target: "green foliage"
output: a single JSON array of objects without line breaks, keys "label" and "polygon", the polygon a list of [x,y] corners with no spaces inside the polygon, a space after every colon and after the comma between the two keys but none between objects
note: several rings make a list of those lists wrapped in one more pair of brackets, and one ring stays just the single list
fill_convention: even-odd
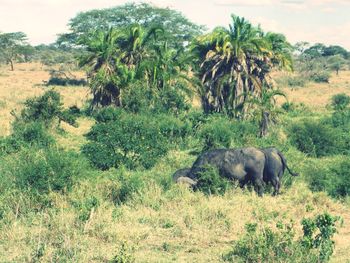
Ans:
[{"label": "green foliage", "polygon": [[78,217],[80,221],[85,222],[90,219],[91,211],[99,206],[99,201],[95,196],[91,196],[87,198],[80,202],[73,202],[72,204],[74,208],[78,211]]},{"label": "green foliage", "polygon": [[300,103],[286,102],[281,105],[282,110],[283,110],[288,113],[292,116],[300,116],[304,114],[308,114],[310,113],[310,109],[303,103]]},{"label": "green foliage", "polygon": [[292,77],[288,77],[287,80],[287,85],[291,87],[304,87],[306,82],[304,78],[301,76],[294,76]]},{"label": "green foliage", "polygon": [[141,84],[137,82],[133,84],[123,92],[123,109],[130,112],[135,113],[141,113],[149,111],[151,111],[154,106],[153,101],[153,97],[151,92],[146,86]]},{"label": "green foliage", "polygon": [[159,91],[153,91],[140,83],[136,82],[135,84],[131,84],[129,88],[124,90],[123,95],[123,109],[135,113],[143,113],[150,112],[159,114],[160,113],[178,114],[185,111],[189,110],[190,106],[186,101],[186,96],[181,92],[172,88],[168,87],[166,89]]},{"label": "green foliage", "polygon": [[319,121],[311,120],[305,120],[302,122],[293,124],[289,130],[289,136],[291,143],[301,151],[314,157],[318,157],[347,152],[347,138],[343,136],[340,130],[332,128],[331,126],[326,124]]},{"label": "green foliage", "polygon": [[204,166],[202,172],[199,173],[197,177],[197,184],[195,185],[195,189],[203,192],[208,195],[217,194],[224,194],[229,188],[232,184],[229,181],[229,180],[221,176],[220,175],[218,170],[214,167],[210,166],[206,166],[205,168]]},{"label": "green foliage", "polygon": [[120,204],[125,202],[134,194],[140,191],[144,186],[145,185],[143,175],[135,174],[127,174],[122,171],[121,171],[116,178],[120,184],[120,187],[113,190],[111,194],[112,199],[115,204]]},{"label": "green foliage", "polygon": [[[198,89],[203,108],[206,113],[213,112],[219,112],[227,114],[234,117],[244,117],[254,109],[247,101],[251,98],[259,99],[266,88],[271,87],[269,79],[269,75],[273,68],[284,68],[288,70],[292,69],[291,46],[287,41],[284,35],[270,32],[264,33],[260,27],[254,26],[244,18],[232,15],[232,22],[228,28],[220,27],[215,28],[211,33],[201,36],[192,42],[192,48],[196,61],[197,73],[202,82]],[[268,50],[268,52],[262,52],[262,50]],[[255,59],[247,59],[253,57]]]},{"label": "green foliage", "polygon": [[45,194],[50,191],[63,192],[70,190],[73,184],[73,180],[81,173],[80,168],[76,161],[77,159],[75,154],[55,149],[40,150],[34,149],[30,149],[20,152],[19,154],[9,165],[8,171],[10,176],[14,178],[16,186],[24,191],[28,191],[35,194]]},{"label": "green foliage", "polygon": [[118,250],[117,254],[116,254],[110,262],[111,263],[131,263],[135,262],[135,258],[133,255],[133,250],[129,248],[126,244],[127,243],[122,243]]},{"label": "green foliage", "polygon": [[330,72],[326,71],[312,71],[314,72],[310,72],[309,76],[310,80],[311,80],[317,83],[328,83],[331,75]]},{"label": "green foliage", "polygon": [[94,117],[98,123],[107,123],[113,121],[118,121],[121,117],[122,119],[122,114],[125,112],[122,110],[117,108],[110,106],[112,107],[105,107],[96,112],[95,111]]},{"label": "green foliage", "polygon": [[155,165],[159,158],[165,155],[169,148],[167,139],[161,132],[160,127],[156,119],[151,120],[150,116],[123,114],[118,120],[95,124],[87,135],[87,137],[90,142],[83,147],[82,151],[95,166],[103,170],[123,165],[131,169],[138,167],[150,168]]},{"label": "green foliage", "polygon": [[180,93],[180,92],[175,89],[168,88],[163,90],[159,92],[158,98],[155,101],[155,111],[168,113],[179,114],[180,112],[189,110],[190,106],[185,100],[185,94]]},{"label": "green foliage", "polygon": [[175,46],[182,46],[184,41],[188,41],[202,31],[202,27],[191,22],[179,12],[168,8],[160,8],[147,3],[142,3],[138,4],[134,3],[129,3],[115,7],[98,10],[91,10],[86,12],[82,12],[70,20],[69,26],[71,32],[61,35],[57,41],[58,43],[72,45],[80,44],[84,40],[89,39],[95,30],[100,30],[107,31],[109,27],[124,28],[136,23],[140,23],[144,27],[151,27],[155,25],[161,26],[167,29],[172,37],[170,43]]},{"label": "green foliage", "polygon": [[58,77],[50,77],[50,78],[46,85],[49,86],[83,86],[87,85],[87,84],[86,80],[82,79],[61,78]]},{"label": "green foliage", "polygon": [[[232,251],[224,255],[223,260],[231,262],[315,262],[328,262],[333,252],[334,245],[333,236],[336,231],[335,223],[338,219],[327,214],[317,215],[315,219],[304,219],[302,223],[304,234],[301,239],[295,241],[295,235],[294,226],[290,224],[284,224],[280,222],[276,224],[276,230],[266,227],[259,229],[256,223],[246,224],[246,231],[245,235],[235,242]],[[319,233],[314,233],[317,228]]]},{"label": "green foliage", "polygon": [[[246,144],[252,138],[256,138],[258,131],[257,125],[255,125],[251,122],[245,121],[235,121],[228,118],[222,117],[218,117],[214,115],[206,120],[204,119],[205,124],[202,124],[199,130],[198,134],[199,138],[203,141],[203,152],[210,149],[221,148],[230,148],[231,145],[242,146]],[[195,122],[198,120],[194,120]]]},{"label": "green foliage", "polygon": [[74,115],[69,114],[69,111],[64,111],[63,108],[60,94],[52,90],[50,90],[45,92],[42,96],[28,99],[24,103],[25,107],[21,113],[21,119],[26,122],[38,121],[44,123],[48,128],[52,124],[54,120],[64,121],[72,125],[75,124],[75,119]]},{"label": "green foliage", "polygon": [[9,136],[0,140],[0,155],[4,154],[8,154],[16,152],[23,148],[35,147],[38,148],[45,148],[50,146],[54,144],[54,140],[52,136],[48,132],[44,124],[39,122],[33,122],[27,123],[19,121],[13,122],[13,133]]},{"label": "green foliage", "polygon": [[[52,44],[48,45],[42,44],[35,47],[35,53],[32,60],[41,62],[42,64],[50,67],[55,65],[55,66],[59,65],[66,71],[67,69],[71,70],[77,68],[77,63],[76,58],[84,52],[83,50],[75,47],[71,48],[63,47]],[[53,77],[55,76],[50,76]]]},{"label": "green foliage", "polygon": [[304,247],[308,249],[316,249],[319,251],[318,260],[321,262],[328,262],[333,253],[334,249],[334,242],[332,238],[336,232],[336,228],[335,223],[340,219],[337,217],[333,217],[327,213],[318,215],[313,219],[303,219],[302,223],[304,235],[301,242]]},{"label": "green foliage", "polygon": [[341,94],[337,94],[333,96],[332,95],[331,101],[331,105],[333,109],[333,110],[337,111],[341,111],[346,109],[349,106],[350,102],[350,96],[349,96],[344,93],[339,93]]},{"label": "green foliage", "polygon": [[225,119],[218,119],[206,124],[204,124],[199,133],[199,137],[203,140],[204,145],[203,147],[203,151],[206,151],[211,149],[222,148],[229,148],[231,144],[231,142],[233,135],[233,124],[228,121],[225,121]]},{"label": "green foliage", "polygon": [[185,142],[189,135],[191,131],[191,129],[190,124],[179,119],[171,115],[162,114],[154,116],[154,117],[158,123],[161,134],[167,138],[171,143],[176,144],[183,142]]},{"label": "green foliage", "polygon": [[0,33],[0,57],[4,59],[8,65],[9,63],[11,67],[12,72],[14,69],[14,65],[13,65],[15,60],[18,59],[24,50],[24,46],[27,46],[27,37],[25,33],[21,32],[13,32],[9,33]]},{"label": "green foliage", "polygon": [[322,164],[312,165],[306,169],[305,174],[306,174],[310,189],[313,191],[323,191],[336,198],[342,198],[350,195],[350,183],[349,179],[350,173],[350,165],[349,158],[346,158],[339,161],[334,160],[330,163],[323,162]]}]

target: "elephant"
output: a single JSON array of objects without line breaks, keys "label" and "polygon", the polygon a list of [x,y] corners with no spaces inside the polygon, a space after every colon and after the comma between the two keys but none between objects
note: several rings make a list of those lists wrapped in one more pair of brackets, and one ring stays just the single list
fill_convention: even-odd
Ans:
[{"label": "elephant", "polygon": [[263,195],[264,187],[263,175],[265,162],[266,162],[265,155],[261,150],[253,147],[245,147],[247,148],[231,149],[217,149],[208,151],[200,155],[194,163],[187,175],[190,178],[195,181],[208,164],[218,169],[220,175],[231,180],[237,180],[242,187],[248,182],[252,182],[256,191],[260,197]]},{"label": "elephant", "polygon": [[263,151],[265,155],[266,163],[265,161],[263,180],[267,185],[270,181],[274,188],[274,192],[273,195],[275,195],[279,194],[279,192],[281,184],[281,179],[284,173],[285,169],[287,169],[289,173],[293,176],[298,176],[298,174],[291,171],[287,164],[286,158],[283,155],[277,148],[273,147],[268,147],[270,148],[262,148],[261,151]]},{"label": "elephant", "polygon": [[273,147],[259,149],[254,147],[244,147],[246,148],[230,149],[220,149],[210,150],[201,154],[193,164],[191,168],[187,168],[181,169],[174,173],[173,178],[174,181],[180,183],[185,183],[194,188],[196,187],[198,177],[205,169],[208,164],[218,169],[220,175],[231,180],[236,180],[240,183],[241,187],[245,186],[248,182],[252,182],[256,191],[260,197],[262,196],[264,188],[264,183],[268,184],[270,181],[274,188],[274,196],[279,193],[281,182],[281,178],[286,168],[292,176],[297,176],[297,173],[293,173],[287,165],[286,159],[283,155],[277,148]]}]

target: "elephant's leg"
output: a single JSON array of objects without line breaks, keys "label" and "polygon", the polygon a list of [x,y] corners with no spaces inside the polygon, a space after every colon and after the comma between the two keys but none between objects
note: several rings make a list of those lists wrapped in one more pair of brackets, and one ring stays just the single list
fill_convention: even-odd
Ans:
[{"label": "elephant's leg", "polygon": [[259,196],[262,197],[263,195],[264,190],[263,181],[261,178],[255,178],[253,182],[255,191],[256,191]]},{"label": "elephant's leg", "polygon": [[274,190],[273,195],[275,196],[279,194],[280,186],[280,182],[278,177],[274,177],[271,182],[274,188]]}]

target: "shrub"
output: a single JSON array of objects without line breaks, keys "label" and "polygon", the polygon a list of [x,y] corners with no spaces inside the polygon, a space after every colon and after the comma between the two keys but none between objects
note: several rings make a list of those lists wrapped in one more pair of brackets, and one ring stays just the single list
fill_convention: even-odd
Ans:
[{"label": "shrub", "polygon": [[321,262],[327,262],[332,254],[334,245],[332,238],[336,230],[335,223],[338,219],[326,213],[317,216],[313,219],[303,219],[302,223],[304,234],[299,240],[295,240],[295,235],[294,226],[290,224],[276,223],[276,231],[269,227],[264,227],[260,229],[256,223],[246,224],[246,231],[245,235],[235,242],[232,251],[224,255],[223,258],[225,261],[236,262]]},{"label": "shrub", "polygon": [[123,112],[124,113],[122,109],[109,106],[111,107],[107,107],[103,108],[94,114],[94,118],[95,118],[97,122],[102,123],[106,123],[111,121],[115,121],[119,120],[122,116]]},{"label": "shrub", "polygon": [[43,123],[38,122],[34,122],[26,123],[19,121],[13,122],[13,133],[9,136],[3,139],[0,139],[0,155],[4,154],[8,154],[16,152],[23,148],[30,147],[43,148],[48,147],[54,143],[54,139],[47,131]]},{"label": "shrub", "polygon": [[291,113],[292,116],[299,116],[303,114],[309,114],[310,112],[310,111],[305,104],[301,103],[295,104],[297,103],[290,102],[286,102],[282,104],[281,107],[285,112],[290,113]]},{"label": "shrub", "polygon": [[127,174],[124,172],[122,172],[118,174],[117,179],[120,184],[120,187],[112,192],[112,198],[114,203],[119,204],[126,202],[132,195],[133,194],[141,190],[144,185],[144,179],[142,174],[141,176],[136,173],[131,174]]},{"label": "shrub", "polygon": [[349,132],[350,130],[350,109],[344,109],[346,110],[339,111],[335,111],[332,115],[330,121],[333,126],[333,127],[342,129],[343,130]]},{"label": "shrub", "polygon": [[191,128],[187,121],[185,122],[171,115],[166,115],[161,114],[163,115],[158,115],[154,117],[156,120],[159,126],[160,130],[161,133],[173,143],[178,143],[185,140],[190,133],[191,132]]},{"label": "shrub", "polygon": [[346,147],[346,143],[339,130],[335,129],[328,125],[319,121],[311,120],[305,120],[300,123],[293,124],[289,130],[289,136],[292,144],[298,149],[303,152],[312,156],[317,157],[325,156],[335,154],[341,153],[347,150]]},{"label": "shrub", "polygon": [[133,249],[127,247],[126,243],[122,243],[118,250],[117,254],[116,254],[110,262],[111,263],[131,263],[135,262],[135,259],[133,255]]},{"label": "shrub", "polygon": [[196,190],[199,190],[203,192],[208,195],[215,194],[224,194],[231,184],[228,179],[225,178],[219,175],[219,172],[215,167],[209,166],[203,168],[203,171],[198,174],[197,179],[197,183],[195,187]]},{"label": "shrub", "polygon": [[42,150],[30,149],[19,153],[19,155],[11,164],[9,168],[9,172],[13,178],[15,178],[15,185],[22,190],[40,194],[44,194],[50,191],[63,192],[69,190],[72,186],[74,177],[80,174],[79,167],[75,161],[76,157],[71,153],[54,149]]},{"label": "shrub", "polygon": [[85,86],[87,85],[87,81],[84,79],[75,79],[67,78],[51,77],[47,83],[46,85],[49,86]]},{"label": "shrub", "polygon": [[301,76],[291,76],[293,77],[288,77],[287,80],[287,85],[291,87],[304,87],[305,85],[305,78],[304,78]]},{"label": "shrub", "polygon": [[178,114],[181,112],[189,110],[190,106],[185,99],[185,95],[179,91],[171,87],[167,87],[159,91],[155,92],[146,87],[141,83],[137,82],[123,92],[123,108],[129,112],[138,113],[152,112],[155,113],[165,113]]},{"label": "shrub", "polygon": [[92,197],[89,197],[80,202],[72,202],[73,207],[78,211],[78,217],[80,221],[85,222],[89,220],[91,215],[91,211],[99,206],[99,202],[97,198],[94,196],[90,196]]},{"label": "shrub", "polygon": [[95,166],[103,170],[124,165],[129,168],[133,169],[139,166],[147,168],[154,166],[158,159],[166,154],[169,148],[169,144],[166,137],[161,133],[159,125],[154,119],[150,119],[149,116],[121,114],[118,121],[101,122],[94,125],[91,130],[86,136],[90,142],[83,147],[82,151]]},{"label": "shrub", "polygon": [[232,123],[225,119],[217,119],[212,122],[208,122],[208,123],[203,125],[199,133],[199,137],[203,140],[204,147],[203,145],[203,151],[206,151],[211,149],[222,148],[229,148],[231,144],[232,136],[233,138],[232,127]]},{"label": "shrub", "polygon": [[331,76],[330,72],[326,71],[314,71],[310,73],[309,74],[309,79],[317,83],[328,83]]},{"label": "shrub", "polygon": [[313,191],[322,191],[326,192],[333,197],[339,198],[341,197],[345,197],[350,195],[350,183],[349,179],[350,175],[350,163],[348,159],[340,160],[341,161],[332,160],[331,163],[324,162],[321,164],[310,165],[306,170],[305,173],[306,174],[310,189]]},{"label": "shrub", "polygon": [[44,123],[48,127],[56,118],[60,121],[64,121],[70,124],[75,124],[75,118],[73,115],[69,115],[69,111],[64,111],[61,100],[60,94],[52,90],[45,92],[42,96],[26,100],[24,104],[25,106],[21,113],[21,119],[26,122],[37,121]]},{"label": "shrub", "polygon": [[26,100],[24,104],[25,106],[21,113],[21,116],[24,121],[41,121],[47,123],[51,123],[54,118],[58,116],[62,109],[62,105],[61,101],[60,94],[52,90],[45,92],[42,96]]},{"label": "shrub", "polygon": [[159,92],[159,96],[155,99],[155,111],[157,112],[161,112],[178,114],[183,111],[187,111],[190,109],[190,105],[185,101],[185,95],[180,93],[179,91],[174,88],[167,88]]},{"label": "shrub", "polygon": [[250,138],[256,138],[257,133],[258,131],[257,126],[250,122],[242,121],[236,121],[225,118],[218,117],[210,117],[206,124],[202,125],[201,129],[199,131],[199,136],[202,140],[204,145],[202,150],[205,151],[210,149],[221,148],[229,148],[233,144],[237,146],[240,145],[244,145],[248,142]]},{"label": "shrub", "polygon": [[331,105],[333,109],[333,110],[338,111],[344,110],[349,106],[350,102],[350,96],[349,96],[344,93],[340,93],[342,94],[337,94],[333,96],[332,95],[331,101]]},{"label": "shrub", "polygon": [[332,238],[336,232],[336,222],[341,219],[338,217],[334,217],[326,213],[323,214],[318,215],[313,219],[303,219],[302,221],[303,231],[304,235],[301,241],[303,247],[309,250],[314,249],[318,249],[318,262],[328,262],[333,253],[334,249],[334,242]]}]

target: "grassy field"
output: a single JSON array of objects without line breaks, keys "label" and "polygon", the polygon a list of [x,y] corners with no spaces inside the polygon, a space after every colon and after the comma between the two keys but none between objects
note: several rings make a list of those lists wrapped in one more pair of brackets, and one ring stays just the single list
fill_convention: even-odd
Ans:
[{"label": "grassy field", "polygon": [[[333,215],[341,216],[343,220],[335,237],[335,252],[330,262],[350,262],[350,202],[343,202],[332,199],[324,193],[313,193],[307,187],[301,175],[288,190],[283,187],[281,196],[275,197],[267,195],[260,199],[253,191],[234,189],[223,196],[206,196],[199,192],[192,192],[183,186],[173,185],[166,191],[152,181],[140,191],[133,194],[129,201],[124,204],[116,206],[111,200],[111,194],[118,185],[113,176],[118,171],[112,170],[107,172],[89,175],[77,183],[67,195],[51,194],[54,201],[52,208],[36,213],[32,211],[21,217],[21,208],[26,202],[21,195],[13,196],[14,212],[7,215],[0,225],[0,262],[107,262],[116,255],[121,244],[125,242],[138,262],[221,262],[223,254],[232,249],[232,242],[238,239],[244,232],[244,224],[252,222],[262,223],[274,227],[277,221],[294,224],[298,235],[301,235],[301,220],[326,211]],[[20,110],[25,99],[42,94],[48,88],[42,84],[49,79],[48,69],[38,64],[19,64],[13,73],[4,68],[0,68],[0,137],[11,133],[12,110]],[[308,84],[302,88],[284,88],[290,102],[303,103],[314,112],[324,113],[332,95],[344,92],[350,95],[350,71],[346,71],[332,77],[329,84]],[[145,176],[168,179],[174,171],[180,168],[191,165],[195,158],[186,151],[172,151],[153,168],[145,172]],[[84,136],[89,130],[95,121],[85,117],[78,120],[79,128],[63,125],[66,133],[55,135],[59,145],[66,149],[78,151],[86,140]],[[84,87],[52,87],[63,95],[65,107],[75,105],[82,107],[89,96],[88,88]],[[287,157],[295,154],[290,166],[300,171],[311,161],[301,153],[288,152]],[[87,220],[80,219],[85,211],[74,204],[87,202],[92,196],[98,204],[88,211]],[[126,175],[133,172],[125,171]]]}]

